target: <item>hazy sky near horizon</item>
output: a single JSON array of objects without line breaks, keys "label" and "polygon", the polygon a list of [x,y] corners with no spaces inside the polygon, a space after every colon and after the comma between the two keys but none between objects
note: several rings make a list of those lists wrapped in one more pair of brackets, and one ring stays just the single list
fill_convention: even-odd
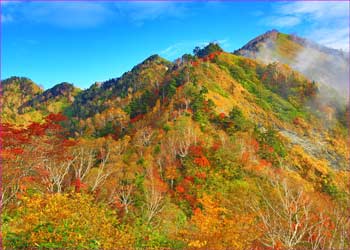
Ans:
[{"label": "hazy sky near horizon", "polygon": [[79,1],[41,2],[5,1],[1,0],[1,80],[13,76],[24,76],[47,88],[64,81],[74,83],[77,87],[86,88],[96,81],[104,81],[121,75],[151,55],[156,53],[169,60],[173,60],[185,53],[191,53],[195,46],[203,46],[215,40],[227,51],[231,52],[239,48],[255,37],[271,29],[277,29],[282,32],[297,34],[329,47],[349,51],[349,2],[301,2],[220,2],[214,1],[188,2],[184,1],[124,2]]}]

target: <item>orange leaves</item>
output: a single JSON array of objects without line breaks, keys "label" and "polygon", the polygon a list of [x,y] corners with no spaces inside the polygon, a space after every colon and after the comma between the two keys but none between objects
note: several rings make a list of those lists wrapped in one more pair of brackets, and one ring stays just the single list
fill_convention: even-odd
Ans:
[{"label": "orange leaves", "polygon": [[194,156],[198,157],[202,156],[203,152],[202,151],[202,147],[200,146],[190,146],[189,151],[190,149],[190,153]]},{"label": "orange leaves", "polygon": [[220,113],[219,116],[220,119],[222,119],[226,118],[226,114],[224,113]]},{"label": "orange leaves", "polygon": [[184,179],[185,182],[188,183],[193,183],[194,181],[194,177],[190,176],[186,176]]},{"label": "orange leaves", "polygon": [[196,61],[192,61],[191,64],[193,67],[198,67],[200,63],[199,61],[195,60]]},{"label": "orange leaves", "polygon": [[182,231],[182,238],[187,242],[187,246],[192,249],[242,249],[249,249],[247,242],[251,237],[250,226],[253,218],[244,214],[235,215],[232,211],[222,206],[222,202],[219,200],[215,200],[207,195],[205,193],[202,198],[198,200],[201,204],[202,210],[198,207],[193,209],[193,215],[190,220],[188,228]]},{"label": "orange leaves", "polygon": [[196,177],[200,179],[206,179],[206,177],[207,177],[205,172],[200,172],[196,174]]},{"label": "orange leaves", "polygon": [[43,136],[45,134],[46,126],[43,125],[35,122],[31,124],[28,127],[28,131],[30,135],[37,136]]},{"label": "orange leaves", "polygon": [[124,208],[124,204],[121,203],[119,199],[120,198],[116,196],[115,198],[114,196],[114,202],[113,203],[115,207],[119,210],[122,210]]},{"label": "orange leaves", "polygon": [[192,156],[194,156],[194,158],[193,162],[198,165],[202,167],[206,167],[210,166],[210,162],[209,161],[203,153],[203,148],[200,146],[191,146],[189,149]]},{"label": "orange leaves", "polygon": [[212,146],[212,150],[216,151],[220,149],[222,146],[221,142],[214,142]]},{"label": "orange leaves", "polygon": [[259,161],[259,165],[262,167],[270,167],[272,165],[271,162],[268,161],[264,159],[262,159]]},{"label": "orange leaves", "polygon": [[209,161],[205,156],[200,156],[202,157],[197,157],[194,159],[194,163],[202,167],[206,167],[210,166],[210,162]]},{"label": "orange leaves", "polygon": [[184,193],[185,192],[185,188],[182,186],[180,185],[176,187],[176,191],[180,193]]},{"label": "orange leaves", "polygon": [[258,140],[252,139],[250,143],[250,144],[255,151],[258,151],[259,149],[259,142],[257,141]]},{"label": "orange leaves", "polygon": [[75,192],[79,193],[82,188],[86,188],[87,186],[87,185],[83,183],[80,179],[81,178],[77,178],[74,182],[74,184],[73,182],[75,188]]},{"label": "orange leaves", "polygon": [[52,113],[48,115],[45,119],[47,123],[55,123],[67,120],[67,117],[65,116],[61,113],[55,114]]},{"label": "orange leaves", "polygon": [[246,151],[242,153],[242,161],[243,163],[247,163],[249,161],[250,157],[250,153],[247,151]]},{"label": "orange leaves", "polygon": [[194,216],[200,216],[202,213],[201,209],[198,207],[196,207],[193,211]]}]

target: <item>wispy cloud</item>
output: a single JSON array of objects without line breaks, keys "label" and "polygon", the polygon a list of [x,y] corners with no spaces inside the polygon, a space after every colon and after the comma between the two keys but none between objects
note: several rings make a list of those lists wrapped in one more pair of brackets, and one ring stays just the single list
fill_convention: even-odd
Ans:
[{"label": "wispy cloud", "polygon": [[306,2],[299,1],[297,2],[285,2],[276,4],[271,14],[261,19],[261,24],[272,27],[283,28],[290,28],[304,26],[304,30],[302,35],[324,45],[338,49],[349,50],[349,1],[340,2],[334,1],[326,2],[322,1],[318,2],[314,1]]},{"label": "wispy cloud", "polygon": [[292,27],[298,25],[301,21],[301,19],[297,17],[293,16],[271,16],[262,20],[262,23],[268,25],[272,25],[276,27]]},{"label": "wispy cloud", "polygon": [[36,23],[44,23],[67,28],[87,28],[97,26],[111,20],[126,20],[138,25],[142,25],[146,21],[153,20],[165,17],[170,18],[182,18],[189,13],[187,6],[191,3],[171,2],[113,2],[80,2],[76,1],[68,2],[52,2],[19,2],[13,3],[5,2],[1,2],[3,10],[3,21],[7,21],[15,19],[17,21],[28,21]]},{"label": "wispy cloud", "polygon": [[107,6],[99,3],[89,2],[61,2],[41,3],[34,2],[30,3],[22,3],[11,9],[13,15],[18,15],[18,19],[16,20],[37,23],[45,23],[57,26],[69,28],[80,28],[97,26],[110,18],[112,13]]},{"label": "wispy cloud", "polygon": [[166,17],[169,18],[182,18],[188,14],[189,14],[189,8],[188,10],[189,3],[179,2],[171,2],[163,1],[165,2],[155,1],[151,1],[147,2],[133,2],[115,3],[119,13],[130,20],[137,23],[141,23],[147,20],[153,20]]}]

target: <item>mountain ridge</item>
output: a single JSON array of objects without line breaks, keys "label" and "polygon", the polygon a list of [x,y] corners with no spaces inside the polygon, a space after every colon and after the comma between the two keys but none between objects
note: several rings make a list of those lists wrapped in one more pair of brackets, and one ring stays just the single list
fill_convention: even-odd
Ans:
[{"label": "mountain ridge", "polygon": [[[290,65],[295,70],[299,71],[311,79],[328,86],[336,89],[339,95],[347,99],[349,98],[349,53],[344,52],[324,46],[306,39],[293,35],[284,34],[276,30],[272,30],[250,41],[240,49],[233,52],[235,54],[251,58],[260,60],[265,63],[271,63],[276,61]],[[328,95],[326,89],[324,95]]]},{"label": "mountain ridge", "polygon": [[[149,57],[120,77],[93,84],[90,88],[76,92],[71,84],[63,83],[45,91],[33,92],[25,97],[34,101],[19,115],[18,108],[22,102],[18,79],[5,92],[8,107],[1,115],[1,132],[4,202],[3,224],[5,245],[11,248],[33,247],[82,248],[116,248],[116,242],[123,248],[148,249],[228,249],[233,247],[238,250],[255,249],[297,249],[319,245],[324,250],[330,245],[340,249],[350,246],[349,239],[344,244],[344,236],[350,227],[349,212],[349,165],[348,130],[345,117],[349,116],[349,107],[329,101],[325,102],[320,90],[322,85],[281,62],[263,63],[262,61],[223,51],[218,44],[211,43],[203,48],[196,47],[193,54],[185,54],[174,62],[169,62],[156,55]],[[300,240],[291,244],[285,235],[293,235],[299,233]],[[282,35],[282,48],[296,45]],[[72,91],[74,100],[67,98]]]}]

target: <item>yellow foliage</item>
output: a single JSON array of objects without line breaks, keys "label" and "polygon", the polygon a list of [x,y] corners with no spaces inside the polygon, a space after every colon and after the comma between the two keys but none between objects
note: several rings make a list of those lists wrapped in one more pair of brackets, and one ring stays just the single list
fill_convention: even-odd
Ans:
[{"label": "yellow foliage", "polygon": [[19,238],[23,237],[21,244],[31,247],[54,247],[76,249],[85,249],[98,248],[109,249],[121,247],[126,248],[130,247],[133,243],[133,237],[124,230],[118,229],[119,224],[114,214],[108,215],[108,210],[93,203],[89,196],[78,193],[62,194],[48,194],[43,196],[37,195],[30,197],[24,197],[22,206],[18,210],[19,218],[9,223],[8,231],[4,231],[5,247],[9,249],[16,247],[20,247],[19,242],[15,243],[11,240],[11,236],[15,235]]},{"label": "yellow foliage", "polygon": [[298,168],[298,170],[302,172],[302,174],[313,180],[317,178],[317,176],[326,175],[328,174],[329,170],[329,168],[327,164],[327,161],[323,159],[316,159],[305,153],[301,146],[297,145],[293,146],[290,152],[290,159],[293,166]]},{"label": "yellow foliage", "polygon": [[236,214],[226,208],[220,206],[220,202],[216,203],[209,195],[205,195],[199,200],[203,207],[203,211],[198,208],[194,211],[194,214],[190,221],[188,229],[182,231],[181,235],[188,246],[192,248],[215,249],[225,249],[230,248],[239,250],[240,249],[247,249],[254,237],[253,227],[254,219],[250,214]]}]

